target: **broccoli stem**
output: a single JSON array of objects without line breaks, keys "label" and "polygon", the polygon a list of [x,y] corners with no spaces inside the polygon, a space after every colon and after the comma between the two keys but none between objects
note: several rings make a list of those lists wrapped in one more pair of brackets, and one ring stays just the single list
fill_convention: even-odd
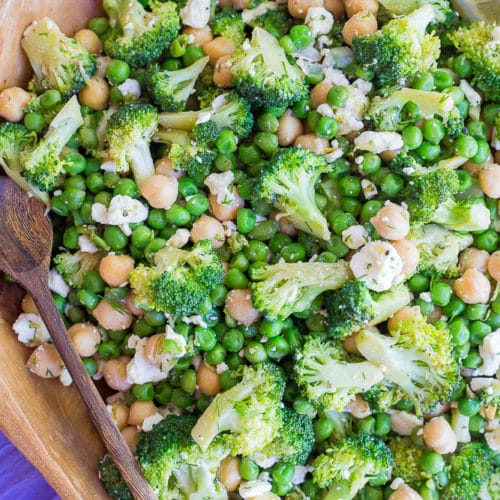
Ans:
[{"label": "broccoli stem", "polygon": [[156,174],[148,143],[139,143],[130,149],[127,156],[130,163],[134,178],[139,188],[140,188],[144,181]]}]

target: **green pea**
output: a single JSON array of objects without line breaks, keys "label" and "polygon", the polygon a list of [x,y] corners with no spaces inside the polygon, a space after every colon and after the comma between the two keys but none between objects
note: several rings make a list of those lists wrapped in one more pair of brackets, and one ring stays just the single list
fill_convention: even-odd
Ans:
[{"label": "green pea", "polygon": [[477,414],[470,416],[469,425],[469,429],[471,432],[475,432],[480,433],[484,431],[485,424],[485,420],[481,415]]},{"label": "green pea", "polygon": [[361,222],[364,223],[368,222],[371,218],[371,217],[375,216],[382,207],[382,203],[378,200],[368,200],[362,207],[360,217]]},{"label": "green pea", "polygon": [[308,125],[311,130],[315,132],[316,131],[317,125],[322,116],[317,110],[312,110],[307,113],[307,115],[306,120]]},{"label": "green pea", "polygon": [[340,211],[336,211],[329,219],[331,227],[336,234],[340,236],[344,230],[351,226],[356,224],[356,218],[351,214]]},{"label": "green pea", "polygon": [[195,392],[196,386],[196,372],[192,369],[187,369],[182,373],[180,382],[180,386],[186,393],[191,394]]},{"label": "green pea", "polygon": [[488,309],[488,304],[470,304],[466,306],[465,315],[466,318],[471,321],[484,319],[487,313]]},{"label": "green pea", "polygon": [[88,358],[82,358],[82,362],[89,376],[92,377],[97,373],[98,369],[97,362],[92,358],[86,357]]},{"label": "green pea", "polygon": [[479,321],[475,321],[471,323],[470,327],[471,341],[477,345],[482,344],[484,337],[491,333],[492,327],[486,323]]},{"label": "green pea", "polygon": [[104,240],[109,246],[112,250],[116,251],[124,249],[128,243],[128,238],[119,227],[115,226],[106,226],[103,235]]},{"label": "green pea", "polygon": [[210,328],[204,328],[197,326],[194,331],[195,337],[195,344],[198,345],[199,349],[203,351],[209,351],[214,348],[217,343],[217,338],[214,331]]},{"label": "green pea", "polygon": [[243,289],[248,287],[249,281],[245,274],[238,269],[233,268],[228,270],[225,276],[224,280],[224,284],[230,289]]},{"label": "green pea", "polygon": [[341,258],[348,254],[350,250],[343,242],[340,236],[333,235],[328,243],[328,250],[333,253],[336,257]]},{"label": "green pea", "polygon": [[154,386],[154,398],[159,404],[164,405],[171,401],[173,389],[166,381],[162,381]]},{"label": "green pea", "polygon": [[472,73],[472,62],[467,57],[463,55],[458,55],[460,56],[455,57],[453,61],[453,69],[457,75],[462,78],[468,78]]},{"label": "green pea", "polygon": [[222,344],[224,348],[231,352],[237,352],[243,347],[244,339],[243,333],[239,330],[235,329],[229,329],[224,335],[222,340]]},{"label": "green pea", "polygon": [[299,25],[301,24],[293,26],[290,30],[290,36],[296,47],[300,49],[301,48],[306,47],[311,44],[313,40],[313,36],[310,29],[307,25]]},{"label": "green pea", "polygon": [[458,401],[457,406],[461,414],[467,417],[470,417],[478,413],[481,406],[481,401],[478,399],[467,398],[463,398]]},{"label": "green pea", "polygon": [[423,140],[423,135],[421,129],[416,126],[412,125],[405,128],[402,133],[402,137],[404,145],[410,150],[416,149],[422,144]]},{"label": "green pea", "polygon": [[477,143],[477,150],[476,154],[469,159],[474,163],[479,164],[483,163],[487,161],[490,155],[490,147],[487,141],[478,138]]},{"label": "green pea", "polygon": [[429,73],[422,73],[416,77],[412,83],[412,88],[420,90],[433,90],[435,87],[435,81],[433,75]]},{"label": "green pea", "polygon": [[466,324],[461,320],[458,319],[449,324],[449,330],[452,337],[453,343],[458,346],[462,346],[466,344],[469,340],[470,332]]},{"label": "green pea", "polygon": [[483,361],[481,357],[476,349],[471,349],[467,356],[463,359],[462,364],[465,368],[473,369],[477,369],[481,366]]},{"label": "green pea", "polygon": [[477,154],[479,147],[476,139],[470,135],[460,134],[455,141],[454,147],[454,151],[457,156],[462,156],[468,158],[472,158]]},{"label": "green pea", "polygon": [[198,189],[195,183],[191,177],[185,177],[181,178],[178,182],[178,190],[181,196],[185,198],[194,195],[198,193]]},{"label": "green pea", "polygon": [[239,232],[244,234],[248,234],[255,228],[256,224],[256,215],[254,211],[250,209],[246,208],[238,209],[237,216],[237,227]]},{"label": "green pea", "polygon": [[96,172],[89,175],[88,174],[86,181],[87,187],[89,191],[95,194],[103,190],[105,186],[104,187],[104,182],[102,174],[100,172]]},{"label": "green pea", "polygon": [[329,90],[327,96],[327,102],[330,106],[335,107],[344,107],[349,97],[349,88],[343,85],[336,85]]},{"label": "green pea", "polygon": [[455,104],[461,103],[464,100],[465,96],[463,91],[458,87],[454,85],[445,89],[443,93],[450,95],[453,99]]},{"label": "green pea", "polygon": [[489,126],[494,126],[497,115],[500,113],[500,104],[498,104],[490,103],[483,107],[482,112],[484,122]]},{"label": "green pea", "polygon": [[281,37],[280,37],[278,41],[281,47],[282,47],[286,54],[290,54],[296,51],[297,47],[293,41],[290,36],[286,35]]},{"label": "green pea", "polygon": [[144,315],[144,319],[148,325],[152,326],[153,327],[158,327],[162,326],[166,323],[166,319],[163,313],[155,311],[147,311]]},{"label": "green pea", "polygon": [[309,99],[305,98],[295,103],[292,109],[295,116],[300,119],[305,119],[308,113],[311,109],[311,103]]},{"label": "green pea", "polygon": [[138,187],[133,179],[125,178],[121,178],[115,183],[113,194],[114,196],[119,195],[129,196],[133,198],[137,198],[139,193]]},{"label": "green pea", "polygon": [[478,140],[486,140],[488,136],[488,127],[485,122],[481,121],[470,121],[466,126],[467,130],[471,136]]},{"label": "green pea", "polygon": [[465,303],[456,296],[452,296],[448,304],[443,307],[443,311],[446,316],[451,319],[458,316],[464,312],[466,308]]},{"label": "green pea", "polygon": [[153,230],[146,226],[142,224],[133,229],[131,237],[131,241],[134,246],[138,248],[145,248],[150,241],[154,238],[154,234]]},{"label": "green pea", "polygon": [[39,133],[44,129],[45,125],[45,120],[42,114],[34,111],[33,112],[29,112],[24,115],[23,122],[25,126],[29,131],[33,131]]},{"label": "green pea", "polygon": [[100,37],[106,33],[106,32],[109,28],[109,19],[106,17],[95,17],[91,19],[90,20],[88,24],[89,29],[93,31]]},{"label": "green pea", "polygon": [[50,89],[45,91],[40,98],[40,104],[42,108],[47,109],[52,109],[62,103],[62,96],[59,90],[54,89]]},{"label": "green pea", "polygon": [[443,457],[439,454],[433,451],[425,451],[420,459],[420,465],[423,471],[429,474],[436,474],[444,468],[445,464]]},{"label": "green pea", "polygon": [[242,457],[240,462],[239,469],[240,474],[242,478],[247,481],[251,481],[257,479],[260,472],[260,470],[258,466],[251,458],[247,457]]},{"label": "green pea", "polygon": [[238,138],[236,136],[232,131],[228,129],[223,129],[219,134],[215,142],[216,147],[221,154],[227,154],[234,153],[237,149]]},{"label": "green pea", "polygon": [[213,365],[217,365],[224,362],[227,352],[225,348],[222,345],[218,344],[216,346],[205,354],[205,360],[208,364]]},{"label": "green pea", "polygon": [[263,159],[259,149],[256,145],[252,144],[242,144],[238,149],[238,155],[241,162],[248,165],[256,163]]},{"label": "green pea", "polygon": [[380,184],[381,191],[390,197],[396,196],[400,192],[404,185],[403,178],[396,174],[390,173],[385,176],[382,180]]},{"label": "green pea", "polygon": [[193,404],[193,396],[187,393],[180,388],[175,388],[173,391],[171,400],[173,404],[177,406],[182,409],[186,409]]},{"label": "green pea", "polygon": [[338,188],[340,193],[344,196],[349,196],[356,197],[360,195],[361,191],[361,183],[359,177],[349,176],[344,176],[338,183]]},{"label": "green pea", "polygon": [[94,269],[92,269],[85,274],[83,280],[83,287],[87,290],[95,293],[99,293],[103,292],[106,285],[104,281],[101,277],[98,271]]},{"label": "green pea", "polygon": [[423,142],[416,150],[418,156],[424,160],[429,161],[435,160],[439,155],[441,150],[439,145]]},{"label": "green pea", "polygon": [[110,340],[106,340],[108,341],[104,341],[99,345],[98,350],[99,355],[106,360],[118,358],[120,355],[120,349],[116,342]]},{"label": "green pea", "polygon": [[81,289],[77,291],[77,296],[79,300],[84,306],[90,310],[95,309],[100,301],[100,297],[94,292],[85,289]]},{"label": "green pea", "polygon": [[290,351],[290,347],[287,341],[283,336],[277,336],[270,339],[266,342],[265,347],[267,354],[269,358],[275,360],[279,360],[288,355]]},{"label": "green pea", "polygon": [[191,215],[187,209],[177,204],[173,204],[169,209],[165,211],[165,218],[167,222],[177,226],[184,226],[188,224],[191,219]]},{"label": "green pea", "polygon": [[441,91],[454,85],[453,77],[449,71],[445,70],[438,70],[433,73],[434,83],[437,90]]},{"label": "green pea", "polygon": [[256,124],[260,131],[273,133],[277,132],[279,126],[279,122],[277,117],[270,113],[263,113],[256,119]]},{"label": "green pea", "polygon": [[183,61],[186,67],[191,65],[198,60],[206,56],[202,48],[194,45],[191,45],[186,48],[186,51],[183,57]]},{"label": "green pea", "polygon": [[369,416],[358,420],[356,423],[359,432],[370,433],[370,434],[374,432],[375,428],[375,419],[373,416]]},{"label": "green pea", "polygon": [[382,489],[378,487],[368,485],[364,487],[364,488],[360,493],[360,500],[382,500],[384,499],[384,495]]},{"label": "green pea", "polygon": [[320,442],[325,440],[329,438],[333,431],[335,427],[334,422],[330,419],[326,417],[315,420],[313,424],[314,428],[315,438],[316,442]]},{"label": "green pea", "polygon": [[458,170],[457,173],[459,180],[459,192],[463,192],[470,188],[471,187],[473,183],[473,179],[471,174],[470,173],[463,170]]},{"label": "green pea", "polygon": [[430,291],[431,298],[435,305],[442,306],[446,306],[451,299],[453,292],[451,286],[446,283],[442,282],[436,282],[432,283],[431,282]]},{"label": "green pea", "polygon": [[420,298],[417,298],[415,302],[420,308],[422,313],[424,316],[428,316],[434,310],[434,306],[432,302],[426,301]]},{"label": "green pea", "polygon": [[423,138],[430,143],[435,144],[439,144],[446,134],[446,130],[444,126],[438,119],[434,118],[429,119],[425,120],[422,130]]},{"label": "green pea", "polygon": [[263,151],[268,155],[272,155],[279,147],[278,138],[275,134],[267,132],[257,132],[254,137],[254,143]]},{"label": "green pea", "polygon": [[66,229],[63,235],[63,244],[65,248],[70,249],[75,249],[79,248],[78,242],[78,238],[79,236],[74,226],[70,227],[71,228]]},{"label": "green pea", "polygon": [[269,240],[278,231],[279,225],[277,221],[273,220],[267,220],[257,224],[253,230],[249,234],[251,238],[256,240],[263,241]]},{"label": "green pea", "polygon": [[132,393],[137,400],[144,401],[151,401],[154,396],[154,390],[153,385],[150,381],[149,383],[137,384],[132,387]]},{"label": "green pea", "polygon": [[133,327],[133,332],[140,337],[146,337],[151,335],[155,332],[155,328],[148,323],[144,318],[140,318],[134,322]]},{"label": "green pea", "polygon": [[93,173],[97,173],[101,171],[100,166],[100,161],[94,158],[87,158],[86,167],[84,173],[85,176],[88,176]]},{"label": "green pea", "polygon": [[322,116],[318,121],[316,127],[315,132],[318,137],[330,140],[335,136],[338,131],[339,127],[338,122],[332,117]]},{"label": "green pea", "polygon": [[247,360],[251,363],[259,363],[265,361],[267,358],[267,354],[264,345],[259,342],[254,341],[250,341],[244,349],[244,355]]},{"label": "green pea", "polygon": [[130,75],[130,67],[127,62],[118,59],[114,59],[109,62],[106,68],[106,76],[110,82],[114,85],[118,85],[124,82]]},{"label": "green pea", "polygon": [[208,198],[204,195],[200,193],[201,194],[196,194],[189,198],[189,199],[186,203],[185,207],[191,215],[196,216],[200,216],[208,210],[209,206],[209,202]]},{"label": "green pea", "polygon": [[306,257],[306,251],[303,245],[299,243],[291,243],[283,248],[281,251],[281,255],[285,261],[291,263],[295,262],[304,261]]},{"label": "green pea", "polygon": [[378,172],[381,166],[381,158],[376,154],[368,152],[363,154],[362,158],[362,162],[359,164],[358,168],[360,171],[360,173],[368,175]]},{"label": "green pea", "polygon": [[391,419],[389,414],[385,413],[378,413],[375,418],[375,424],[374,433],[378,436],[383,436],[388,434],[391,430]]}]

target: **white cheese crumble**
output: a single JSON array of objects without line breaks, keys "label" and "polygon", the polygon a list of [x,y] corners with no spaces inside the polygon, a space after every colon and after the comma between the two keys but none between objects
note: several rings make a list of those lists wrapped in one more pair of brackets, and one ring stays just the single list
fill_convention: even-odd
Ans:
[{"label": "white cheese crumble", "polygon": [[187,324],[194,324],[199,326],[203,328],[207,328],[207,324],[200,315],[192,315],[194,316],[184,317],[183,316],[182,321]]},{"label": "white cheese crumble", "polygon": [[485,433],[484,436],[487,443],[490,449],[496,452],[500,452],[500,427],[497,427],[493,430]]},{"label": "white cheese crumble", "polygon": [[319,35],[328,34],[332,29],[334,21],[333,15],[323,7],[312,7],[308,9],[305,21],[305,24],[308,25],[313,36],[314,39]]},{"label": "white cheese crumble", "polygon": [[207,122],[211,119],[212,115],[213,114],[209,111],[202,111],[198,113],[198,116],[195,122],[196,126],[198,124],[201,124]]},{"label": "white cheese crumble", "polygon": [[369,180],[367,179],[362,179],[361,182],[361,186],[363,191],[364,199],[369,200],[373,198],[378,194],[378,190],[375,184]]},{"label": "white cheese crumble", "polygon": [[483,344],[479,346],[479,353],[483,361],[482,365],[474,371],[474,376],[482,375],[485,376],[493,376],[500,369],[500,328],[488,334],[483,340]]},{"label": "white cheese crumble", "polygon": [[180,16],[183,24],[195,28],[203,28],[208,24],[210,17],[211,0],[188,0],[185,6],[180,11]]},{"label": "white cheese crumble", "polygon": [[459,86],[462,91],[463,91],[466,98],[469,103],[473,106],[479,106],[481,103],[481,97],[479,93],[478,94],[464,78],[460,82]]},{"label": "white cheese crumble", "polygon": [[407,436],[411,435],[414,429],[419,426],[423,425],[423,419],[419,418],[412,414],[404,411],[399,410],[389,409],[388,412],[390,414],[391,422],[391,427],[394,432],[398,434],[403,436]]},{"label": "white cheese crumble", "polygon": [[351,249],[357,249],[366,244],[370,240],[369,235],[367,231],[364,226],[360,225],[354,225],[342,231],[342,240],[346,246],[347,246]]},{"label": "white cheese crumble", "polygon": [[267,469],[271,467],[279,461],[279,457],[273,456],[270,457],[266,456],[259,452],[257,452],[252,455],[252,459],[260,468]]},{"label": "white cheese crumble", "polygon": [[91,216],[94,221],[102,224],[119,226],[125,224],[142,222],[148,217],[148,208],[138,200],[126,195],[117,195],[112,198],[108,207],[100,203],[93,203],[91,211]]},{"label": "white cheese crumble", "polygon": [[234,181],[234,173],[230,170],[220,173],[213,173],[206,177],[204,184],[208,187],[211,194],[217,197],[217,203],[227,205],[231,205],[235,200],[233,183]]},{"label": "white cheese crumble", "polygon": [[29,347],[33,347],[49,341],[51,337],[42,319],[39,314],[31,313],[21,313],[13,324],[12,327],[14,331],[18,336],[18,340]]},{"label": "white cheese crumble", "polygon": [[271,485],[269,482],[260,480],[254,480],[252,481],[242,481],[238,491],[241,498],[245,499],[255,497],[267,493],[271,491]]},{"label": "white cheese crumble", "polygon": [[307,466],[300,465],[296,465],[295,470],[294,476],[292,480],[292,484],[297,485],[302,484],[305,480],[306,473],[313,472],[315,467],[306,465]]},{"label": "white cheese crumble", "polygon": [[241,14],[242,19],[245,24],[249,24],[260,16],[264,14],[269,10],[275,10],[279,8],[277,2],[271,2],[266,2],[259,4],[256,8],[250,9],[244,9]]},{"label": "white cheese crumble", "polygon": [[48,274],[48,285],[50,290],[55,293],[63,297],[67,297],[70,290],[70,286],[65,282],[63,277],[54,269],[51,269]]},{"label": "white cheese crumble", "polygon": [[100,165],[100,169],[105,172],[117,173],[116,172],[118,167],[116,162],[111,160],[104,162]]},{"label": "white cheese crumble", "polygon": [[368,288],[374,291],[379,292],[385,291],[391,288],[397,281],[403,269],[403,263],[401,258],[394,247],[389,243],[381,241],[371,241],[364,246],[351,258],[350,267],[354,276],[364,282]]},{"label": "white cheese crumble", "polygon": [[229,366],[225,363],[223,362],[216,365],[216,370],[217,374],[220,374],[225,372],[225,371],[229,370]]},{"label": "white cheese crumble", "polygon": [[136,79],[127,78],[123,83],[117,86],[123,96],[132,95],[136,96],[137,98],[141,96],[141,88],[139,83]]},{"label": "white cheese crumble", "polygon": [[185,246],[189,242],[190,236],[190,231],[184,228],[180,228],[167,240],[166,245],[172,247],[177,248],[181,248]]},{"label": "white cheese crumble", "polygon": [[78,245],[80,249],[80,251],[87,253],[96,253],[99,251],[99,247],[90,241],[88,235],[80,235],[78,238]]},{"label": "white cheese crumble", "polygon": [[153,428],[153,426],[165,418],[163,416],[161,413],[156,413],[154,414],[149,416],[145,418],[143,422],[141,427],[142,431],[146,432],[150,432]]},{"label": "white cheese crumble", "polygon": [[375,153],[380,153],[388,150],[392,151],[397,150],[403,147],[403,141],[401,135],[395,132],[383,132],[365,131],[358,136],[354,140],[355,147],[358,149]]}]

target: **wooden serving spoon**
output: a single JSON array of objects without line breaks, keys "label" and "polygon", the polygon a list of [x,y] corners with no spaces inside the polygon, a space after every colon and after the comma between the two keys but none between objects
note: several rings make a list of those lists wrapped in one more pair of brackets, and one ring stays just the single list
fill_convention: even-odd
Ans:
[{"label": "wooden serving spoon", "polygon": [[21,188],[7,177],[0,176],[0,268],[11,276],[30,293],[62,359],[82,397],[97,430],[134,497],[141,500],[152,500],[156,497],[141,472],[130,450],[118,429],[112,421],[100,395],[85,369],[74,347],[52,298],[48,283],[48,274],[51,256],[53,235],[52,226],[44,205],[33,197],[29,197]]}]

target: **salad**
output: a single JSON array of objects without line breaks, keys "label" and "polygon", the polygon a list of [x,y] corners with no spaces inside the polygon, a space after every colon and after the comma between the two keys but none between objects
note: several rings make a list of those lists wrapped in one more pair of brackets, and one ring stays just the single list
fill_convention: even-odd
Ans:
[{"label": "salad", "polygon": [[[56,232],[49,282],[57,306],[88,373],[114,391],[106,400],[111,416],[135,454],[143,473],[160,499],[352,499],[500,499],[500,213],[500,26],[460,19],[447,0],[301,0],[277,1],[241,0],[102,0],[107,17],[94,18],[71,38],[47,17],[28,26],[21,42],[35,73],[27,89],[12,87],[0,92],[0,162],[7,175],[46,204]],[[72,382],[29,295],[13,327],[20,341],[33,349],[26,366],[36,375]],[[133,498],[109,456],[99,462],[100,478],[113,499]]]}]

